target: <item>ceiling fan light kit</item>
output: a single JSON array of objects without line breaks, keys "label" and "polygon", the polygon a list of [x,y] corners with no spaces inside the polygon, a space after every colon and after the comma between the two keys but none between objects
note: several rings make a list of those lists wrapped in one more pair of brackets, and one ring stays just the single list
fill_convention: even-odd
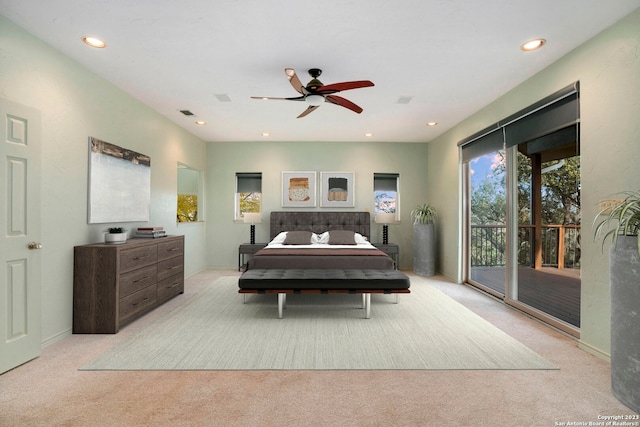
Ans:
[{"label": "ceiling fan light kit", "polygon": [[318,106],[322,104],[325,100],[325,98],[321,95],[315,95],[311,94],[306,96],[305,101],[310,105],[314,106]]},{"label": "ceiling fan light kit", "polygon": [[334,94],[346,90],[375,86],[372,82],[367,80],[344,82],[326,85],[317,79],[321,75],[322,69],[314,68],[308,70],[312,79],[305,87],[301,82],[293,68],[285,68],[285,73],[291,85],[302,96],[285,98],[265,97],[250,97],[254,99],[273,100],[304,101],[310,106],[297,117],[300,118],[305,116],[319,107],[322,103],[327,102],[344,107],[359,114],[364,110],[362,108],[350,101]]}]

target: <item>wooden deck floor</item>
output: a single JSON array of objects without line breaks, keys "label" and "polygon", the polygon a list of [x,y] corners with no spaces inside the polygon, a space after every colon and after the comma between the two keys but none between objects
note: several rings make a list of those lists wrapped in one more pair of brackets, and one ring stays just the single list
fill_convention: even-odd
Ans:
[{"label": "wooden deck floor", "polygon": [[[580,326],[580,289],[581,283],[579,270],[570,269],[543,268],[538,270],[527,267],[519,267],[518,272],[518,297],[519,301],[579,328]],[[472,267],[471,272],[471,279],[491,289],[504,295],[505,290],[506,272],[505,267]]]}]

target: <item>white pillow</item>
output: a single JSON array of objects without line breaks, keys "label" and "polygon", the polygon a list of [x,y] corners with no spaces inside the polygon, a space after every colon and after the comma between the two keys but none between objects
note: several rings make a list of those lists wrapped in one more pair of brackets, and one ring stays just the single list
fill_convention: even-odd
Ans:
[{"label": "white pillow", "polygon": [[367,243],[368,241],[366,237],[358,233],[355,233],[354,236],[356,244],[360,244]]},{"label": "white pillow", "polygon": [[287,232],[280,232],[269,244],[269,245],[274,244],[281,244],[285,241],[287,234]]},{"label": "white pillow", "polygon": [[[329,242],[329,232],[327,231],[319,235],[315,234],[316,240],[314,243],[323,244],[328,244]],[[314,238],[312,236],[312,242]]]}]

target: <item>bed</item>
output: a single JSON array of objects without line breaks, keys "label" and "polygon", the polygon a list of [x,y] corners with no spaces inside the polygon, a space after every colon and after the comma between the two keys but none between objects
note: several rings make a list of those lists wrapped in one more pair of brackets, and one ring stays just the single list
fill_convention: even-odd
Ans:
[{"label": "bed", "polygon": [[372,293],[396,294],[403,293],[409,293],[410,281],[406,275],[396,269],[392,259],[370,243],[370,216],[368,212],[272,212],[270,216],[270,242],[265,248],[255,253],[247,265],[247,269],[239,279],[239,294],[263,293],[274,293],[278,295],[278,317],[282,318],[287,294],[310,293],[328,294],[333,293],[361,294],[365,317],[370,318],[371,305],[370,298]]},{"label": "bed", "polygon": [[270,212],[270,242],[265,248],[257,252],[247,264],[247,270],[256,269],[358,269],[366,270],[377,269],[395,269],[394,261],[385,253],[376,248],[370,242],[370,214],[366,212],[321,212]]}]

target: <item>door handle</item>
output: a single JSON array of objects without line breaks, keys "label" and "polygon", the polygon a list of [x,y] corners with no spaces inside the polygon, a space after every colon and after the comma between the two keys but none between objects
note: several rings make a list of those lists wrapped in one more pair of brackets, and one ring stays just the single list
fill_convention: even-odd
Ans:
[{"label": "door handle", "polygon": [[31,242],[29,243],[28,244],[28,248],[31,250],[35,250],[40,249],[42,248],[42,244],[37,242]]}]

